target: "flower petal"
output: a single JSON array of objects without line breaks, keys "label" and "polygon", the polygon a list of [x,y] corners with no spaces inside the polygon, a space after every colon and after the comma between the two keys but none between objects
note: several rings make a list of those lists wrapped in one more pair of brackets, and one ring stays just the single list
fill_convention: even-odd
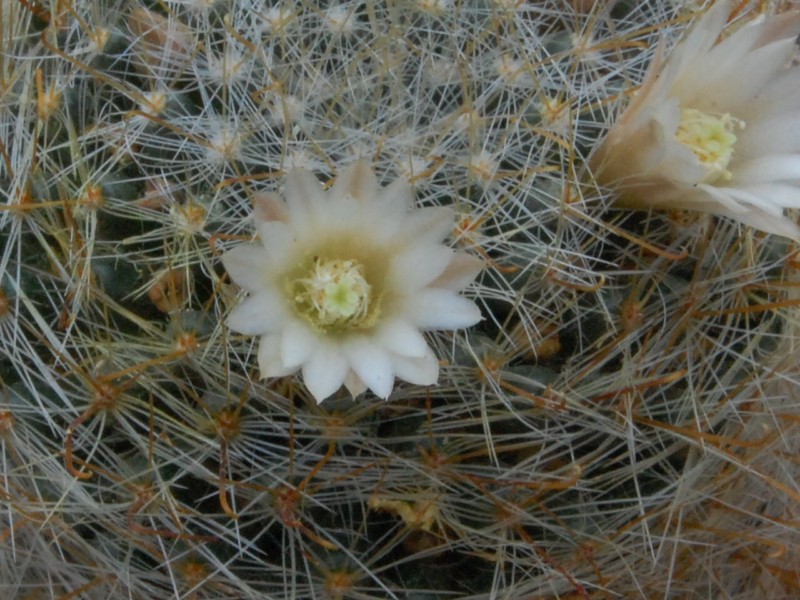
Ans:
[{"label": "flower petal", "polygon": [[247,298],[229,314],[227,321],[228,326],[234,331],[248,335],[262,335],[279,331],[284,324],[286,313],[281,298],[274,292],[270,290],[262,290]]},{"label": "flower petal", "polygon": [[285,194],[288,201],[288,207],[292,212],[294,217],[294,211],[299,210],[306,210],[313,209],[314,206],[325,202],[325,192],[319,181],[313,173],[305,169],[299,168],[295,168],[288,172],[285,179]]},{"label": "flower petal", "polygon": [[261,265],[267,265],[268,270],[272,272],[286,264],[293,256],[296,245],[296,241],[293,229],[283,222],[277,221],[269,221],[262,223],[259,227],[259,231],[264,250],[262,252],[260,259]]},{"label": "flower petal", "polygon": [[448,207],[426,207],[407,213],[403,226],[402,233],[415,243],[434,243],[441,242],[453,229],[455,222],[455,211]]},{"label": "flower petal", "polygon": [[250,292],[256,292],[264,288],[267,276],[264,264],[265,256],[264,249],[254,244],[241,244],[224,253],[221,260],[230,277],[237,285]]},{"label": "flower petal", "polygon": [[378,326],[374,333],[376,341],[384,348],[390,352],[401,356],[414,357],[420,357],[429,352],[429,347],[425,339],[418,330],[405,320],[399,319],[390,319]]},{"label": "flower petal", "polygon": [[720,210],[716,213],[722,216],[728,216],[746,225],[748,225],[765,232],[783,236],[800,242],[800,227],[790,219],[784,216],[777,216],[764,211],[753,210],[742,213]]},{"label": "flower petal", "polygon": [[288,218],[288,213],[286,205],[281,197],[275,193],[267,192],[262,192],[254,195],[253,200],[253,219],[257,225],[270,221],[278,221],[287,222]]},{"label": "flower petal", "polygon": [[292,368],[288,368],[284,366],[280,358],[280,335],[266,335],[261,338],[258,351],[258,362],[261,378],[287,376],[297,371],[297,367]]},{"label": "flower petal", "polygon": [[394,215],[402,215],[410,211],[413,205],[413,194],[410,184],[404,178],[398,178],[389,185],[381,190],[376,203],[377,207],[386,214],[390,213]]},{"label": "flower petal", "polygon": [[319,208],[325,205],[325,193],[320,183],[312,173],[304,169],[299,168],[290,170],[286,176],[284,193],[286,202],[287,222],[291,226],[291,230],[296,233],[302,233],[314,228],[319,220]]},{"label": "flower petal", "polygon": [[741,187],[742,191],[756,197],[765,198],[776,205],[785,208],[800,208],[800,190],[795,186],[789,184],[773,183],[766,183],[755,185],[744,185]]},{"label": "flower petal", "polygon": [[435,280],[428,285],[433,288],[440,288],[455,291],[461,291],[474,281],[480,271],[484,268],[485,264],[483,260],[478,257],[466,253],[460,252],[455,254],[450,263],[443,273]]},{"label": "flower petal", "polygon": [[453,250],[441,244],[414,244],[395,256],[390,264],[385,284],[388,289],[401,290],[407,293],[412,293],[426,286],[444,272],[454,254]]},{"label": "flower petal", "polygon": [[[734,160],[736,164],[744,164],[749,157],[756,157],[760,155],[800,153],[800,115],[794,118],[787,118],[783,113],[773,118],[766,114],[763,119],[755,114],[749,117],[743,114],[741,117],[746,124],[743,130],[736,133],[737,137]],[[800,89],[800,77],[798,77],[798,86]]]},{"label": "flower petal", "polygon": [[361,381],[379,397],[386,400],[391,393],[394,383],[394,373],[390,354],[385,350],[372,342],[364,336],[354,336],[344,343],[342,349],[346,356],[351,368]]},{"label": "flower petal", "polygon": [[416,385],[432,385],[438,382],[439,363],[435,355],[429,350],[423,357],[395,357],[393,361],[396,376],[400,379]]},{"label": "flower petal", "polygon": [[341,387],[350,369],[348,361],[338,346],[326,341],[321,341],[309,359],[302,367],[303,376],[305,384],[312,396],[320,403]]},{"label": "flower petal", "polygon": [[339,172],[333,185],[329,192],[332,197],[343,197],[349,195],[361,201],[372,201],[380,194],[380,188],[377,179],[369,165],[367,159],[361,159]]},{"label": "flower petal", "polygon": [[[742,56],[731,56],[729,51],[731,46],[723,47],[724,41],[716,47],[714,56],[709,55],[709,61],[714,68],[713,79],[697,87],[694,97],[681,99],[700,109],[712,112],[721,106],[734,107],[756,96],[760,90],[772,80],[778,72],[784,69],[794,50],[795,44],[794,39],[785,39],[754,50]],[[732,41],[738,46],[741,35],[729,37],[726,41]],[[746,85],[742,85],[742,81],[747,81]]]},{"label": "flower petal", "polygon": [[737,181],[745,181],[749,183],[759,183],[782,180],[800,181],[800,156],[784,155],[772,155],[770,156],[761,156],[742,165],[737,165],[735,176]]},{"label": "flower petal", "polygon": [[313,353],[319,342],[318,337],[303,323],[295,319],[289,319],[282,333],[281,346],[280,352],[282,363],[288,367],[298,367],[308,360]]},{"label": "flower petal", "polygon": [[367,387],[355,373],[351,369],[345,379],[344,384],[353,398],[354,398],[366,391]]},{"label": "flower petal", "polygon": [[482,317],[479,309],[473,302],[448,290],[431,288],[423,290],[407,298],[404,313],[407,318],[418,327],[425,329],[456,329],[468,327],[480,321]]}]

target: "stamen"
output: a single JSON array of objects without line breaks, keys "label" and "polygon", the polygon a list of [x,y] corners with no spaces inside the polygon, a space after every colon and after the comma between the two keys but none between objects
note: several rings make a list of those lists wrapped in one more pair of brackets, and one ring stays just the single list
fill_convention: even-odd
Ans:
[{"label": "stamen", "polygon": [[681,120],[676,135],[676,139],[691,150],[698,158],[707,171],[704,183],[713,183],[721,179],[726,180],[731,179],[731,174],[727,167],[732,157],[734,148],[737,138],[733,131],[736,127],[743,128],[745,123],[726,113],[718,117],[692,108],[688,108],[681,111]]},{"label": "stamen", "polygon": [[315,326],[322,329],[333,329],[355,327],[363,325],[370,315],[372,289],[365,277],[363,265],[354,260],[326,259],[315,257],[309,275],[293,281],[292,289],[295,308]]}]

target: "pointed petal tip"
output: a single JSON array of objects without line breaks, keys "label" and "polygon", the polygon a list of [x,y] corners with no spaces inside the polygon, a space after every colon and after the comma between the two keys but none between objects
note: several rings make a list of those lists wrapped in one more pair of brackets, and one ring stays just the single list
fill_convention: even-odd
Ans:
[{"label": "pointed petal tip", "polygon": [[302,366],[303,379],[307,389],[317,401],[321,402],[337,391],[344,383],[350,369],[347,360],[337,346],[332,344],[323,342],[314,351],[308,359]]},{"label": "pointed petal tip", "polygon": [[253,219],[257,226],[270,221],[275,221],[288,222],[288,212],[285,204],[282,198],[277,194],[270,192],[261,192],[255,194],[252,199],[253,207]]},{"label": "pointed petal tip", "polygon": [[377,178],[372,169],[369,161],[365,158],[361,158],[339,172],[331,189],[330,193],[334,198],[338,197],[351,196],[361,201],[372,201],[378,195],[380,188]]},{"label": "pointed petal tip", "polygon": [[351,370],[346,377],[344,384],[353,399],[356,398],[367,390],[366,384]]}]

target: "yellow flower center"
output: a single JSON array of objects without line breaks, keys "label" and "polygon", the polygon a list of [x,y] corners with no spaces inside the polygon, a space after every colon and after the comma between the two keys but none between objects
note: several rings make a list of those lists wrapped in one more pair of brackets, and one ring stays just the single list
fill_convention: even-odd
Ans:
[{"label": "yellow flower center", "polygon": [[681,110],[681,120],[676,133],[676,139],[691,150],[697,157],[706,169],[706,176],[703,183],[713,183],[721,179],[730,179],[731,174],[727,167],[732,157],[734,148],[737,138],[733,131],[737,127],[742,128],[745,124],[726,113],[720,116],[716,116],[691,108]]},{"label": "yellow flower center", "polygon": [[314,257],[310,269],[305,269],[305,275],[291,282],[291,292],[296,310],[315,327],[326,331],[347,329],[367,326],[373,322],[376,315],[376,307],[372,301],[372,288],[365,278],[363,265],[355,260],[329,259]]}]

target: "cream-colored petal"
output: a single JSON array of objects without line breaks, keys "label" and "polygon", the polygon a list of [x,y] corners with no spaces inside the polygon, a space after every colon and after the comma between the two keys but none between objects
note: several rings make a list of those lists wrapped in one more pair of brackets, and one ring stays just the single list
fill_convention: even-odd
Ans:
[{"label": "cream-colored petal", "polygon": [[258,352],[258,362],[261,378],[287,376],[297,371],[297,367],[287,368],[282,362],[280,356],[280,335],[275,334],[263,336],[260,341]]},{"label": "cream-colored petal", "polygon": [[342,349],[353,371],[363,383],[379,397],[386,400],[392,391],[394,381],[394,373],[390,354],[386,350],[371,342],[366,336],[354,336],[342,343]]},{"label": "cream-colored petal", "polygon": [[765,118],[777,115],[792,115],[795,119],[798,115],[797,90],[800,85],[800,67],[788,68],[760,91],[758,95],[740,109],[737,113],[737,117],[749,122],[756,118]]},{"label": "cream-colored petal", "polygon": [[325,202],[325,190],[314,174],[306,169],[296,168],[288,172],[285,179],[285,192],[287,199],[292,198],[291,203],[296,208],[310,209],[314,206]]},{"label": "cream-colored petal", "polygon": [[430,243],[436,243],[441,241],[452,232],[455,225],[455,211],[448,207],[428,207],[415,210],[407,214],[403,224],[402,235],[415,244]]},{"label": "cream-colored petal", "polygon": [[344,382],[350,369],[348,360],[338,346],[322,339],[314,352],[302,368],[304,383],[314,398],[320,403],[339,389]]},{"label": "cream-colored petal", "polygon": [[260,192],[253,195],[253,218],[257,226],[269,221],[279,221],[286,222],[288,219],[288,210],[283,200],[279,195],[269,192]]},{"label": "cream-colored petal", "polygon": [[418,385],[432,385],[438,382],[439,367],[439,363],[432,351],[429,350],[423,357],[394,357],[393,362],[396,376],[400,379],[407,382]]},{"label": "cream-colored petal", "polygon": [[751,226],[761,231],[785,237],[800,242],[800,227],[792,220],[784,216],[780,216],[757,210],[751,210],[744,213],[729,213],[723,210],[717,211],[720,216],[728,216],[743,224]]},{"label": "cream-colored petal", "polygon": [[385,214],[398,215],[402,215],[410,211],[413,206],[413,194],[410,184],[404,179],[398,178],[389,185],[381,190],[376,203],[380,210]]},{"label": "cream-colored petal", "polygon": [[361,208],[364,221],[369,223],[368,227],[381,239],[389,240],[406,231],[406,218],[413,205],[413,196],[410,185],[403,179],[398,179],[385,188],[381,189],[375,201],[365,205],[363,202]]},{"label": "cream-colored petal", "polygon": [[690,64],[706,55],[716,42],[725,25],[732,8],[731,3],[727,0],[719,0],[708,11],[695,22],[689,33],[673,50],[670,54],[663,74],[670,85],[678,85],[679,81],[676,81],[676,75],[683,73],[690,69]]},{"label": "cream-colored petal", "polygon": [[289,367],[298,367],[308,360],[319,343],[319,337],[311,331],[309,327],[304,323],[290,317],[285,324],[282,334],[280,354],[283,364]]},{"label": "cream-colored petal", "polygon": [[339,172],[333,185],[329,192],[332,197],[343,197],[349,195],[361,201],[372,201],[377,197],[380,192],[380,187],[376,178],[366,159],[361,159]]},{"label": "cream-colored petal", "polygon": [[716,198],[720,195],[725,195],[731,198],[742,206],[746,210],[734,212],[740,213],[749,212],[754,210],[767,212],[775,216],[783,216],[783,208],[773,202],[771,198],[757,196],[741,188],[709,186],[703,186],[706,191],[714,190]]},{"label": "cream-colored petal", "polygon": [[303,231],[316,225],[318,218],[318,209],[326,202],[325,193],[321,184],[312,173],[304,169],[293,169],[286,175],[285,186],[285,193],[288,221],[295,231]]},{"label": "cream-colored petal", "polygon": [[736,180],[751,183],[760,183],[776,181],[800,181],[800,155],[767,155],[751,160],[744,164],[737,164],[735,174]]},{"label": "cream-colored petal", "polygon": [[227,320],[228,326],[234,331],[248,335],[262,335],[278,331],[283,327],[286,314],[281,298],[274,291],[265,289],[247,298],[238,306],[232,310]]},{"label": "cream-colored petal", "polygon": [[[794,118],[788,118],[784,114],[773,117],[765,115],[763,119],[755,116],[749,119],[743,116],[746,124],[743,130],[736,132],[737,139],[731,168],[735,170],[737,164],[746,164],[747,161],[762,155],[775,154],[800,154],[800,107],[798,107],[798,116]],[[800,77],[796,85],[800,90]]]},{"label": "cream-colored petal", "polygon": [[485,262],[476,256],[461,252],[454,255],[447,268],[438,278],[430,283],[430,287],[439,288],[455,291],[461,291],[474,281],[478,274],[485,266]]},{"label": "cream-colored petal", "polygon": [[431,288],[423,290],[407,298],[404,308],[404,315],[419,328],[426,329],[458,329],[468,327],[480,321],[482,317],[479,309],[473,302],[448,290]]},{"label": "cream-colored petal", "polygon": [[260,224],[259,231],[263,247],[263,252],[261,258],[261,264],[266,266],[270,271],[274,273],[279,270],[294,258],[296,243],[296,238],[294,230],[288,225],[279,221],[271,221]]},{"label": "cream-colored petal", "polygon": [[221,260],[232,281],[242,288],[250,292],[257,292],[265,287],[268,275],[265,265],[265,250],[256,244],[241,244],[224,253]]},{"label": "cream-colored petal", "polygon": [[320,212],[321,222],[327,232],[344,232],[355,229],[358,235],[363,235],[365,226],[370,227],[369,211],[364,206],[364,202],[351,195],[336,195],[332,193],[330,197]]},{"label": "cream-colored petal", "polygon": [[[784,69],[794,50],[794,39],[786,39],[757,49],[742,56],[734,57],[720,53],[716,55],[726,60],[714,60],[709,56],[709,68],[714,68],[712,73],[697,73],[705,76],[704,85],[697,84],[691,97],[684,97],[681,93],[681,100],[696,108],[706,112],[735,111],[736,107],[758,95],[764,87],[780,71]],[[737,42],[738,33],[731,36],[727,41]]]},{"label": "cream-colored petal", "polygon": [[350,370],[344,382],[346,388],[353,398],[355,398],[367,390],[367,386],[361,380],[352,370]]},{"label": "cream-colored petal", "polygon": [[414,357],[419,357],[429,352],[429,347],[423,335],[413,326],[404,320],[395,318],[386,321],[377,326],[373,334],[377,343],[390,352],[401,356]]},{"label": "cream-colored petal", "polygon": [[[742,204],[736,199],[724,188],[706,184],[698,185],[698,190],[705,192],[708,198],[714,201],[711,208],[707,210],[721,215],[723,210],[728,214],[744,214],[750,210],[747,206]],[[677,207],[684,208],[694,206],[688,202]],[[697,202],[698,206],[704,203]]]},{"label": "cream-colored petal", "polygon": [[453,250],[441,244],[416,244],[406,248],[392,259],[386,278],[386,288],[392,290],[401,290],[405,293],[412,293],[426,286],[442,274],[449,264],[454,253]]},{"label": "cream-colored petal", "polygon": [[766,199],[778,206],[784,208],[800,208],[800,186],[778,183],[764,183],[766,184],[746,185],[741,187],[742,191],[755,197]]}]

